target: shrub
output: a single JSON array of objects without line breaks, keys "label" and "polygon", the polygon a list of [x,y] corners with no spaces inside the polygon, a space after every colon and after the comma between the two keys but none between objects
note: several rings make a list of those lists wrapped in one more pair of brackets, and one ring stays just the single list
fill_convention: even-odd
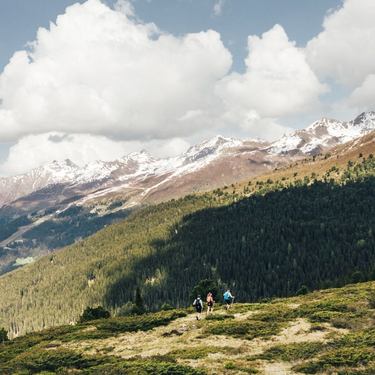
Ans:
[{"label": "shrub", "polygon": [[193,302],[197,296],[197,295],[201,295],[202,301],[205,301],[207,296],[208,292],[211,292],[214,300],[217,301],[218,299],[218,286],[210,279],[204,279],[206,280],[201,280],[193,289],[189,296],[190,301]]},{"label": "shrub", "polygon": [[170,304],[166,303],[165,303],[161,305],[161,310],[164,311],[173,310],[173,308]]},{"label": "shrub", "polygon": [[144,304],[142,295],[139,287],[136,288],[135,297],[135,303],[133,306],[131,311],[133,315],[142,315],[146,313],[146,308]]},{"label": "shrub", "polygon": [[254,321],[232,321],[217,322],[206,328],[206,332],[216,335],[225,335],[237,337],[243,337],[248,340],[258,337],[269,337],[277,334],[280,332],[282,325],[277,323],[272,322]]},{"label": "shrub", "polygon": [[303,343],[298,343],[282,345],[277,345],[265,350],[263,353],[254,356],[248,359],[253,360],[259,359],[266,360],[273,360],[294,361],[302,359],[309,359],[314,357],[325,348],[323,342],[301,342]]},{"label": "shrub", "polygon": [[308,289],[304,284],[296,293],[296,296],[303,295],[304,295],[308,294],[309,290]]},{"label": "shrub", "polygon": [[104,318],[108,318],[110,317],[110,313],[109,311],[104,309],[102,306],[99,306],[96,308],[87,307],[84,311],[79,320],[80,323]]},{"label": "shrub", "polygon": [[375,293],[373,293],[369,296],[368,301],[368,302],[371,308],[374,309],[375,307]]},{"label": "shrub", "polygon": [[6,330],[2,327],[1,329],[0,327],[0,342],[8,341],[9,340],[7,334],[8,334]]}]

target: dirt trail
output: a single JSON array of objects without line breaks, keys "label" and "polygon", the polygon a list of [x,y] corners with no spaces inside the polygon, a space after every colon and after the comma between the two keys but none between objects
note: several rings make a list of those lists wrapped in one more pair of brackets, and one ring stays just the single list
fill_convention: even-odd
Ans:
[{"label": "dirt trail", "polygon": [[[260,338],[249,340],[227,336],[204,335],[204,327],[207,323],[203,319],[199,323],[194,319],[196,315],[192,314],[174,321],[167,326],[158,327],[150,331],[144,332],[140,331],[121,335],[119,337],[101,340],[100,345],[90,349],[89,344],[67,344],[66,346],[78,349],[84,349],[87,354],[95,354],[97,349],[105,351],[111,347],[110,354],[119,355],[124,358],[129,358],[139,355],[143,357],[151,357],[157,355],[164,355],[175,349],[184,350],[191,348],[204,347],[233,348],[229,358],[224,352],[211,353],[203,359],[178,359],[179,363],[195,367],[207,368],[208,374],[234,374],[224,368],[228,361],[237,361],[245,366],[249,366],[259,369],[263,375],[299,375],[291,370],[293,363],[278,361],[273,362],[258,360],[253,364],[248,361],[249,356],[260,354],[265,350],[276,345],[303,342],[325,341],[325,336],[333,332],[341,334],[345,334],[348,330],[337,329],[328,324],[322,324],[325,330],[311,331],[311,324],[304,319],[297,319],[293,321],[277,335],[265,340]],[[244,314],[236,314],[236,319],[241,319],[249,316],[249,312]],[[220,314],[225,312],[216,312]]]}]

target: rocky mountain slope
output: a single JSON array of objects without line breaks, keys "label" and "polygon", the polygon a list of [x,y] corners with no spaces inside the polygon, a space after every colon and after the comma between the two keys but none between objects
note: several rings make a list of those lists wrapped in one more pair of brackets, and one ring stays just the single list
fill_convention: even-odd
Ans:
[{"label": "rocky mountain slope", "polygon": [[316,152],[325,150],[333,144],[338,146],[330,150],[340,162],[356,159],[360,149],[367,154],[372,154],[373,136],[361,137],[347,144],[340,152],[341,142],[361,134],[367,134],[374,126],[375,113],[364,113],[351,123],[342,123],[333,120],[323,119],[313,124],[305,130],[298,131],[271,144],[261,140],[243,141],[219,136],[196,145],[178,157],[167,159],[155,159],[145,151],[134,153],[111,162],[92,162],[81,169],[69,160],[61,163],[55,162],[38,168],[24,175],[0,179],[1,200],[11,200],[11,194],[25,195],[0,207],[0,274],[8,272],[55,250],[80,240],[111,224],[117,222],[144,205],[168,200],[189,194],[235,184],[237,191],[254,191],[247,186],[248,177],[256,176],[262,192],[274,187],[267,180],[276,181],[281,180],[293,183],[302,175],[311,180],[311,168],[320,178],[337,162],[331,158],[316,156],[317,163],[308,162]]},{"label": "rocky mountain slope", "polygon": [[121,199],[126,201],[122,208],[163,201],[199,191],[204,191],[237,182],[305,157],[322,153],[330,148],[361,136],[375,129],[375,111],[362,114],[349,123],[324,118],[316,122],[304,130],[297,131],[290,135],[286,135],[271,144],[261,140],[244,141],[218,136],[210,140],[202,142],[176,157],[167,159],[155,159],[145,151],[137,152],[111,162],[96,161],[80,168],[68,159],[61,163],[56,162],[43,166],[21,176],[0,178],[0,206],[6,206],[0,213],[16,216],[22,213],[29,213],[36,210],[48,208],[65,200],[74,198],[76,204],[82,205],[106,199],[116,200]]}]

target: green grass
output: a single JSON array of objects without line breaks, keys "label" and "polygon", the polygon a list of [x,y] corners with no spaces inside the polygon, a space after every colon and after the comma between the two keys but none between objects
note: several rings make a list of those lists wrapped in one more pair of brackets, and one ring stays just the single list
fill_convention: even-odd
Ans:
[{"label": "green grass", "polygon": [[208,354],[213,353],[227,353],[230,348],[226,347],[212,346],[197,346],[193,348],[188,348],[178,349],[171,351],[167,354],[175,358],[184,359],[201,359],[207,357]]},{"label": "green grass", "polygon": [[[375,374],[375,312],[368,302],[375,283],[355,284],[341,289],[317,291],[309,295],[277,300],[262,304],[238,304],[230,311],[218,311],[196,323],[194,311],[174,310],[137,316],[104,319],[71,326],[61,326],[29,334],[0,344],[0,373],[22,375],[41,374],[45,375],[60,374],[137,374],[184,374],[201,375],[251,373],[262,372],[264,362],[281,362],[293,372],[304,374],[316,374],[321,373],[346,375]],[[313,336],[311,341],[284,344],[272,338],[298,319],[303,319],[311,324],[310,330],[303,331],[307,341],[309,334],[319,330],[320,335]],[[139,339],[145,344],[130,349],[132,340]],[[255,345],[261,349],[259,354],[251,355]],[[252,342],[254,338],[261,338],[261,341]]]},{"label": "green grass", "polygon": [[238,338],[244,338],[248,340],[258,337],[267,338],[271,336],[279,333],[284,326],[284,324],[277,322],[272,322],[274,323],[260,321],[250,320],[244,321],[230,320],[232,321],[216,322],[210,326],[206,327],[206,333],[217,335],[223,335],[232,336]]},{"label": "green grass", "polygon": [[261,354],[249,357],[251,361],[259,359],[270,361],[280,360],[290,362],[302,359],[306,360],[314,357],[318,354],[324,350],[325,346],[323,343],[318,341],[319,342],[306,342],[289,344],[281,345],[276,345],[266,350]]}]

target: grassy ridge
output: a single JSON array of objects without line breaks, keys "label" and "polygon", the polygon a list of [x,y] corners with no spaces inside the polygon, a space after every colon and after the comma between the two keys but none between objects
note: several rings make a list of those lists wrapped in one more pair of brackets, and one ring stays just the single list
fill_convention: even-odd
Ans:
[{"label": "grassy ridge", "polygon": [[[257,304],[234,304],[231,310],[225,311],[222,306],[216,308],[213,316],[204,317],[197,323],[193,309],[178,310],[147,314],[141,317],[125,317],[105,319],[71,326],[61,326],[34,333],[0,344],[0,366],[2,373],[25,375],[40,373],[47,374],[63,373],[70,374],[195,374],[270,374],[286,372],[297,374],[371,374],[375,372],[374,361],[375,305],[374,282],[346,286],[342,288],[319,291],[302,296],[285,299],[275,299],[269,303]],[[316,317],[324,317],[323,322]]]}]

